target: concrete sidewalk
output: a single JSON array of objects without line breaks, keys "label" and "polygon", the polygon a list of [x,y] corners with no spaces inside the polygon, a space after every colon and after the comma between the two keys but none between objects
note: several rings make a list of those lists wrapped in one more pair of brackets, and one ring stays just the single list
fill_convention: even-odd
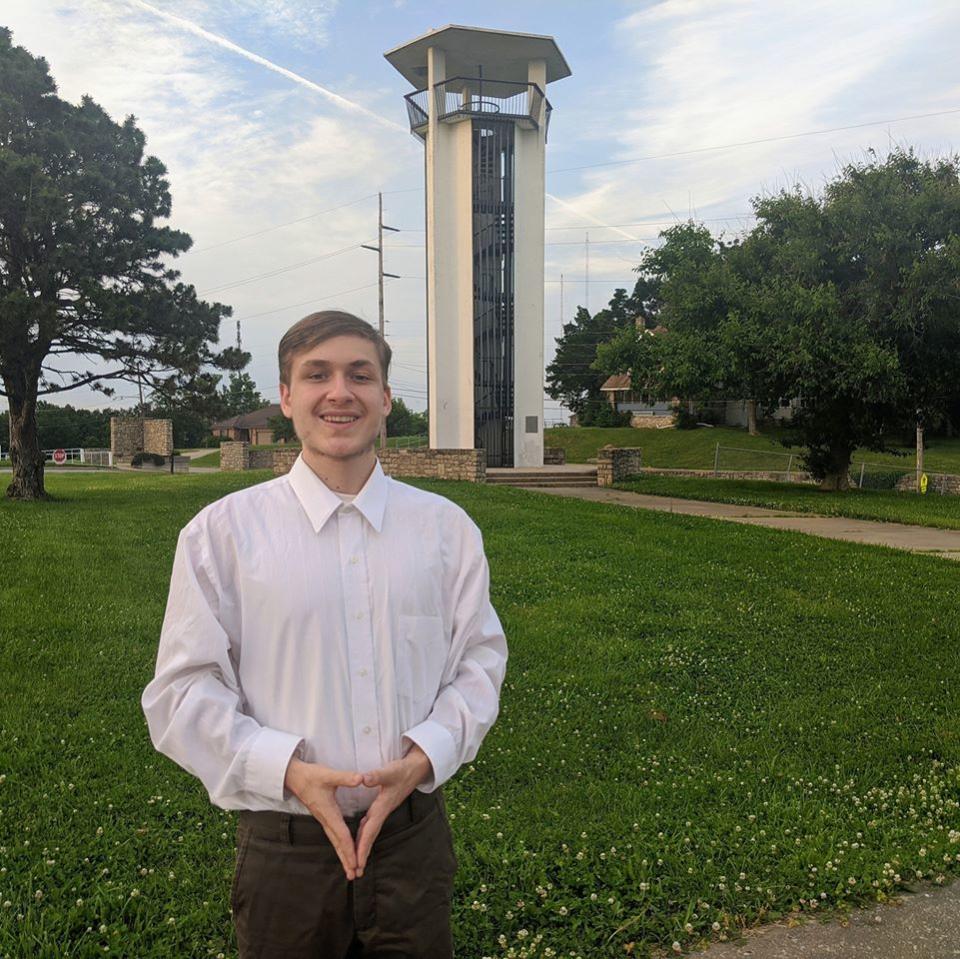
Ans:
[{"label": "concrete sidewalk", "polygon": [[957,959],[960,955],[960,882],[947,887],[921,887],[914,893],[901,893],[895,901],[853,911],[847,921],[819,922],[813,918],[791,926],[778,922],[747,931],[744,940],[714,945],[695,955],[710,959]]},{"label": "concrete sidewalk", "polygon": [[756,507],[648,495],[607,488],[569,488],[527,487],[533,491],[643,509],[690,515],[799,532],[825,538],[877,545],[930,554],[953,560],[960,560],[960,530],[948,530],[894,523],[834,517],[827,517]]}]

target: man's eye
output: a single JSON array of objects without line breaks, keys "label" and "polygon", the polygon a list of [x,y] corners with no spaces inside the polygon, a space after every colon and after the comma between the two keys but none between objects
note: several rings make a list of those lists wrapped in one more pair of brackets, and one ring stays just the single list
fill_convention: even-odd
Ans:
[{"label": "man's eye", "polygon": [[370,377],[366,374],[355,374],[354,378],[360,381],[369,381]]}]

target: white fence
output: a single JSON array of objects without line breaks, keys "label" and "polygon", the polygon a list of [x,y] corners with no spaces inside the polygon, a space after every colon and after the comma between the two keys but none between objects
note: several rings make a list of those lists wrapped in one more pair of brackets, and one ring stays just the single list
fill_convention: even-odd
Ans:
[{"label": "white fence", "polygon": [[[113,454],[110,450],[104,449],[74,448],[62,448],[66,458],[64,463],[68,465],[71,463],[83,465],[108,466],[113,466]],[[46,461],[54,464],[55,449],[41,450]],[[9,462],[10,454],[9,448],[5,450],[0,449],[0,461]]]}]

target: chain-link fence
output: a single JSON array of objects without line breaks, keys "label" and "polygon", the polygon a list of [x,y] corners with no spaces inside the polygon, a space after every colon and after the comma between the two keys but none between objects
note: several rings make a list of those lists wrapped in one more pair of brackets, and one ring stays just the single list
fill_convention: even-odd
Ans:
[{"label": "chain-link fence", "polygon": [[[779,452],[774,450],[728,447],[717,443],[714,458],[714,476],[722,477],[750,478],[791,482],[810,481],[810,476],[804,469],[800,453]],[[863,489],[916,492],[918,486],[918,472],[914,463],[908,463],[906,459],[902,465],[864,460],[852,461],[848,474],[850,487]],[[949,495],[960,495],[960,475],[925,470],[919,477],[921,491]]]}]

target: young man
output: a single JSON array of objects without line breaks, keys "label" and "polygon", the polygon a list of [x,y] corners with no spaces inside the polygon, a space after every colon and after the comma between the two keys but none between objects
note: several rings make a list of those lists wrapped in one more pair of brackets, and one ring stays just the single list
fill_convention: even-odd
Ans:
[{"label": "young man", "polygon": [[302,442],[302,453],[286,476],[230,494],[202,510],[180,533],[154,677],[141,698],[154,746],[201,780],[216,806],[241,810],[231,903],[241,959],[343,959],[349,957],[444,959],[451,956],[450,903],[456,862],[439,786],[475,754],[497,715],[507,653],[503,630],[489,600],[489,576],[479,531],[462,510],[447,500],[385,477],[373,445],[392,402],[387,380],[391,349],[370,325],[348,314],[330,311],[309,315],[286,332],[279,346],[281,407]]}]

